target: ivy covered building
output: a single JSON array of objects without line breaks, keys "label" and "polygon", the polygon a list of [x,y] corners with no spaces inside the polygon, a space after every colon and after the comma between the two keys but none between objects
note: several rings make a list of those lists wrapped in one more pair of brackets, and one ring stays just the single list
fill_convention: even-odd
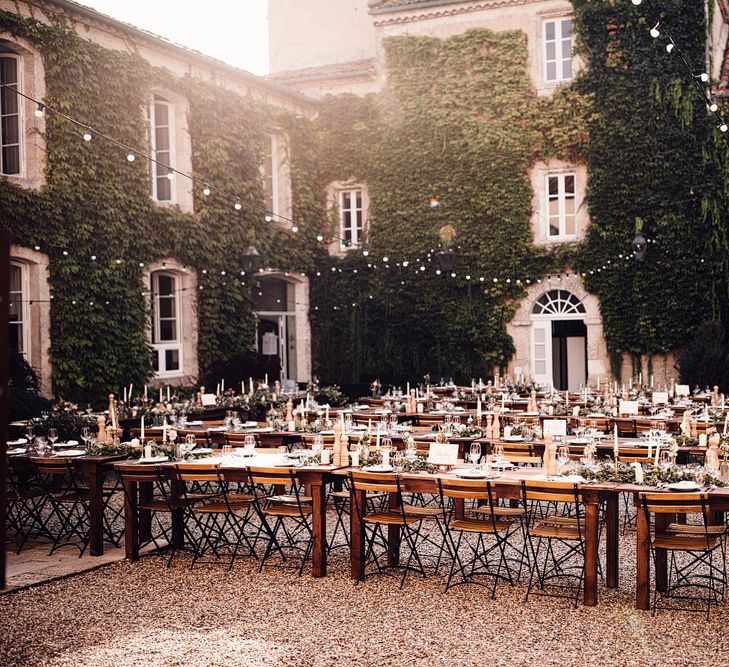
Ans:
[{"label": "ivy covered building", "polygon": [[[695,72],[711,75],[707,91],[722,109],[729,71],[725,65],[729,4],[723,0],[658,1],[637,6],[628,0],[486,0],[469,2],[440,0],[269,0],[271,77],[257,77],[66,0],[0,0],[2,139],[0,215],[13,234],[11,341],[39,373],[45,391],[76,399],[93,398],[130,383],[188,384],[211,377],[243,351],[252,348],[278,358],[283,378],[305,383],[315,373],[323,382],[418,381],[426,373],[468,381],[500,369],[563,388],[602,378],[652,375],[660,385],[676,375],[674,356],[704,320],[725,320],[729,311],[725,136],[681,60],[666,52],[669,25],[676,50]],[[637,220],[649,241],[646,262],[631,258]],[[457,265],[446,271],[438,262],[444,243],[451,243]],[[260,254],[264,270],[251,275],[250,247]],[[37,108],[35,99],[75,120]]]}]

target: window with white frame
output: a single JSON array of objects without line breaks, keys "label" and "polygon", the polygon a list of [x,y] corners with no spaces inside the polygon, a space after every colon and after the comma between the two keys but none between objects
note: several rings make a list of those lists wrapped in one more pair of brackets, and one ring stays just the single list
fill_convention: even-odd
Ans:
[{"label": "window with white frame", "polygon": [[576,237],[576,178],[574,173],[547,174],[547,214],[548,225],[547,236],[551,239],[567,239]]},{"label": "window with white frame", "polygon": [[343,247],[356,247],[363,239],[363,192],[361,188],[353,188],[338,191],[338,201],[340,224],[340,235]]},{"label": "window with white frame", "polygon": [[164,202],[174,202],[174,192],[173,185],[174,173],[170,170],[175,167],[174,160],[174,106],[170,101],[158,94],[154,94],[150,102],[148,111],[150,152],[151,157],[158,162],[151,162],[152,197],[157,201]]},{"label": "window with white frame", "polygon": [[557,83],[563,81],[570,81],[573,77],[573,51],[572,18],[560,18],[543,22],[544,63],[544,75],[546,83]]},{"label": "window with white frame", "polygon": [[28,320],[28,288],[27,281],[28,277],[26,268],[21,262],[10,262],[9,324],[9,330],[10,348],[28,357],[29,351],[29,336],[30,330]]},{"label": "window with white frame", "polygon": [[22,62],[20,57],[0,42],[0,81],[3,85],[0,89],[0,173],[7,175],[21,175],[22,167],[22,109],[21,98],[16,92],[20,90],[21,72]]},{"label": "window with white frame", "polygon": [[280,214],[279,205],[279,185],[278,158],[279,141],[276,135],[267,135],[264,147],[263,177],[264,181],[264,189],[266,197],[266,207],[267,211],[276,215]]},{"label": "window with white frame", "polygon": [[180,281],[176,273],[161,271],[151,273],[152,313],[153,320],[152,327],[153,366],[157,376],[174,375],[182,374],[182,339],[180,309],[179,289]]}]

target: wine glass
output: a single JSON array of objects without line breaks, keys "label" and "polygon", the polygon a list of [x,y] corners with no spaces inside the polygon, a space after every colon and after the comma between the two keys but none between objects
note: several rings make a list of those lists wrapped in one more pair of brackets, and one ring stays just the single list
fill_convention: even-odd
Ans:
[{"label": "wine glass", "polygon": [[504,446],[498,442],[493,445],[493,453],[495,458],[497,462],[503,460],[504,456]]},{"label": "wine glass", "polygon": [[659,468],[664,471],[668,470],[671,466],[671,459],[670,452],[666,449],[662,449],[659,455]]},{"label": "wine glass", "polygon": [[255,436],[251,435],[246,435],[244,441],[244,447],[246,451],[249,456],[254,456],[255,452],[254,453],[256,441],[255,440]]},{"label": "wine glass", "polygon": [[395,432],[397,429],[398,422],[398,418],[396,414],[391,414],[389,420],[390,432]]},{"label": "wine glass", "polygon": [[557,458],[558,462],[563,469],[570,460],[570,451],[568,446],[561,446],[558,450]]},{"label": "wine glass", "polygon": [[29,444],[34,441],[35,433],[35,428],[32,420],[28,420],[26,427],[26,436]]},{"label": "wine glass", "polygon": [[315,434],[314,437],[312,447],[312,454],[318,458],[320,458],[322,450],[324,445],[323,436],[320,434]]},{"label": "wine glass", "polygon": [[392,439],[386,437],[381,440],[381,449],[383,465],[385,465],[385,462],[389,460],[390,453],[392,452]]},{"label": "wine glass", "polygon": [[187,454],[193,451],[196,446],[196,436],[193,434],[186,434],[184,442],[185,444],[185,450]]},{"label": "wine glass", "polygon": [[233,451],[233,446],[227,444],[222,446],[222,456],[223,458],[227,458],[231,456]]},{"label": "wine glass", "polygon": [[393,466],[397,472],[401,472],[404,470],[406,457],[404,451],[396,451],[393,457]]},{"label": "wine glass", "polygon": [[406,444],[406,448],[405,455],[407,460],[412,463],[416,460],[417,456],[417,447],[415,442],[412,438],[407,440]]},{"label": "wine glass", "polygon": [[91,429],[88,427],[83,427],[81,430],[81,438],[85,445],[88,446],[90,440],[92,435]]},{"label": "wine glass", "polygon": [[48,440],[52,443],[52,447],[58,439],[58,432],[56,428],[49,428],[47,432],[47,436]]},{"label": "wine glass", "polygon": [[481,455],[481,444],[478,442],[472,442],[470,445],[470,459],[475,469],[477,469],[477,465]]}]

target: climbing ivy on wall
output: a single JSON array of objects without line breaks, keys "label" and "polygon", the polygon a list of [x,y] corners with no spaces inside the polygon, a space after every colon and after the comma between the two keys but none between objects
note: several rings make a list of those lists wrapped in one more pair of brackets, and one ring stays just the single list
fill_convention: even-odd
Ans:
[{"label": "climbing ivy on wall", "polygon": [[[613,352],[628,351],[635,355],[665,353],[685,344],[700,323],[721,310],[721,302],[726,303],[726,262],[727,255],[725,197],[722,188],[722,168],[706,159],[709,154],[726,163],[716,152],[717,140],[725,145],[727,138],[715,129],[716,121],[676,55],[666,53],[664,38],[653,39],[648,32],[658,18],[666,22],[695,73],[705,72],[706,25],[703,0],[652,2],[661,12],[656,18],[645,5],[636,8],[629,2],[574,0],[575,18],[587,67],[574,86],[577,91],[593,98],[593,113],[588,116],[589,139],[584,153],[590,168],[587,200],[592,224],[585,244],[577,255],[577,265],[587,269],[602,265],[618,251],[629,252],[637,217],[645,221],[644,236],[651,240],[645,262],[634,262],[623,271],[588,272],[585,286],[599,295],[607,343]],[[723,234],[719,248],[715,232]]]},{"label": "climbing ivy on wall", "polygon": [[[183,214],[178,207],[159,207],[150,200],[148,163],[144,160],[127,163],[124,151],[101,140],[82,141],[79,128],[52,114],[47,114],[47,185],[39,191],[26,190],[5,179],[0,180],[0,216],[11,229],[15,242],[29,247],[38,244],[49,254],[53,300],[51,310],[51,353],[55,391],[67,399],[97,401],[112,388],[133,382],[139,386],[151,375],[151,358],[146,333],[149,317],[142,279],[143,265],[170,255],[198,271],[199,358],[201,370],[251,347],[255,325],[250,305],[251,280],[230,274],[231,267],[242,266],[242,251],[253,243],[271,266],[305,269],[312,264],[313,249],[304,242],[284,242],[292,234],[263,221],[264,197],[259,170],[265,133],[290,119],[285,112],[188,77],[178,78],[133,54],[109,50],[81,39],[62,25],[47,25],[0,11],[0,29],[31,41],[42,55],[45,67],[46,103],[130,145],[146,146],[147,134],[144,109],[154,88],[171,90],[187,97],[194,172],[220,187],[242,195],[243,210],[235,211],[230,200],[195,190],[195,215]],[[311,238],[305,219],[300,222],[303,238]]]},{"label": "climbing ivy on wall", "polygon": [[[590,101],[566,88],[558,90],[552,99],[536,97],[527,71],[526,36],[520,32],[496,33],[479,28],[445,40],[408,36],[385,39],[387,84],[383,92],[363,97],[345,95],[329,98],[323,102],[317,123],[320,140],[319,185],[350,179],[367,185],[370,198],[368,240],[374,262],[351,250],[341,262],[327,260],[314,284],[312,317],[319,347],[316,356],[319,375],[342,382],[357,382],[377,375],[385,379],[419,379],[426,372],[465,379],[488,374],[494,365],[504,365],[514,353],[513,343],[504,329],[526,284],[516,285],[517,276],[540,276],[558,263],[557,258],[533,244],[529,223],[533,196],[527,172],[537,158],[579,159],[586,136],[584,119]],[[439,247],[439,230],[447,224],[456,228],[457,276],[435,275],[435,256],[427,253]],[[436,197],[441,205],[430,209],[429,197]],[[380,261],[383,253],[389,257],[389,269]],[[488,274],[488,286],[477,279]]]}]

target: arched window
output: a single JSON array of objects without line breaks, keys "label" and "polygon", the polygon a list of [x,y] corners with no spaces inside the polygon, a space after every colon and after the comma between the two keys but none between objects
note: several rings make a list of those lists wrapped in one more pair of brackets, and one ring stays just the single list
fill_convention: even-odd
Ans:
[{"label": "arched window", "polygon": [[540,297],[538,301],[534,304],[532,311],[533,315],[565,315],[586,314],[585,306],[581,302],[573,293],[565,290],[551,290]]},{"label": "arched window", "polygon": [[30,330],[28,312],[29,299],[28,274],[26,267],[20,262],[11,261],[10,268],[10,281],[9,308],[10,312],[9,327],[10,348],[22,354],[28,358],[30,349]]},{"label": "arched window", "polygon": [[7,175],[21,175],[22,169],[22,112],[23,106],[17,91],[21,90],[21,75],[22,58],[4,43],[0,41],[0,81],[3,85],[0,90],[0,173]]},{"label": "arched window", "polygon": [[166,376],[179,375],[183,373],[182,340],[179,289],[180,281],[176,273],[165,271],[155,271],[151,275],[152,311],[152,346],[154,351],[153,366],[157,376]]},{"label": "arched window", "polygon": [[164,202],[174,202],[174,190],[173,186],[174,174],[170,169],[175,167],[174,152],[174,106],[169,100],[158,94],[154,94],[149,105],[149,136],[151,157],[159,163],[150,162],[153,200]]}]

